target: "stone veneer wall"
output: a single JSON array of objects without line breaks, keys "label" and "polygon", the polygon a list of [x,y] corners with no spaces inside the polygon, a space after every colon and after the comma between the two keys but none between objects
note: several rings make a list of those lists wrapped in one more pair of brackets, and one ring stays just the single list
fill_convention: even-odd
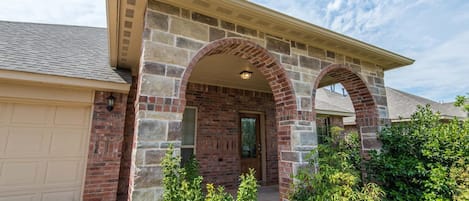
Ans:
[{"label": "stone veneer wall", "polygon": [[[366,127],[366,137],[370,143],[363,143],[363,150],[372,148],[377,144],[376,131],[388,118],[382,68],[372,63],[316,47],[312,44],[297,43],[294,39],[276,36],[248,27],[243,26],[153,0],[149,0],[145,21],[142,62],[140,68],[137,96],[136,148],[133,156],[135,163],[135,177],[131,178],[132,200],[158,200],[162,193],[160,164],[162,155],[171,142],[180,148],[180,125],[185,104],[186,85],[193,67],[204,56],[216,54],[227,54],[236,55],[248,61],[260,70],[270,83],[276,105],[277,137],[279,156],[279,182],[281,195],[285,198],[291,181],[290,175],[303,164],[305,154],[317,145],[314,115],[314,93],[320,79],[327,75],[331,75],[341,82],[345,82],[347,91],[357,88],[352,99],[354,106],[360,110],[361,126]],[[342,71],[348,76],[340,76]]]},{"label": "stone veneer wall", "polygon": [[115,98],[115,102],[114,109],[110,112],[106,109],[107,105],[107,98],[112,92],[103,92],[97,91],[95,94],[90,141],[89,147],[86,174],[84,188],[83,197],[83,201],[109,200],[116,200],[118,182],[121,157],[121,149],[124,130],[124,124],[127,102],[127,94],[112,93]]},{"label": "stone veneer wall", "polygon": [[193,106],[198,108],[197,126],[196,157],[200,165],[200,173],[204,178],[204,183],[212,183],[230,188],[236,187],[239,182],[240,168],[240,157],[239,142],[240,144],[239,115],[240,111],[262,112],[265,116],[266,152],[266,184],[278,184],[278,178],[277,139],[275,112],[275,102],[272,94],[268,93],[221,87],[200,84],[190,83],[189,82],[186,93],[187,106]]}]

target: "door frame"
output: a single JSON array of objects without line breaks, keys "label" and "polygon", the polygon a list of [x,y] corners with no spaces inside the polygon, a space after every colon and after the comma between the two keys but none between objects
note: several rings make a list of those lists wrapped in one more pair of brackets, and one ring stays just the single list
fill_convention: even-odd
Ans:
[{"label": "door frame", "polygon": [[[254,111],[243,110],[239,110],[238,113],[238,118],[240,121],[240,114],[252,114],[259,115],[260,122],[259,123],[260,130],[261,156],[261,181],[264,185],[267,181],[267,173],[266,168],[267,170],[266,163],[266,131],[265,122],[266,122],[265,118],[265,114],[264,112]],[[241,135],[240,138],[240,142],[238,143],[241,143]]]}]

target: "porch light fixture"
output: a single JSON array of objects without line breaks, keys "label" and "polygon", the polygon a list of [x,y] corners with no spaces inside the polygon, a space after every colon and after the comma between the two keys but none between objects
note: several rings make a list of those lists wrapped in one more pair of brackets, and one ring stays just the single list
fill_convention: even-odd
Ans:
[{"label": "porch light fixture", "polygon": [[245,71],[240,72],[240,75],[241,79],[246,80],[251,79],[252,75],[253,72],[244,70]]},{"label": "porch light fixture", "polygon": [[115,97],[111,94],[108,98],[107,96],[107,106],[106,108],[109,112],[113,110],[115,101]]}]

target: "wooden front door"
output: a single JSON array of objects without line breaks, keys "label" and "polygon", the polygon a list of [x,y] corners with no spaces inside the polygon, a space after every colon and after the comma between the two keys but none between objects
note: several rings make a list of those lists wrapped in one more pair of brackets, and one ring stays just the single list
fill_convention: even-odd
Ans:
[{"label": "wooden front door", "polygon": [[260,125],[260,116],[257,114],[250,114],[240,113],[240,138],[241,168],[241,173],[245,173],[249,172],[250,167],[256,171],[256,177],[259,182],[262,174],[261,169],[261,148]]}]

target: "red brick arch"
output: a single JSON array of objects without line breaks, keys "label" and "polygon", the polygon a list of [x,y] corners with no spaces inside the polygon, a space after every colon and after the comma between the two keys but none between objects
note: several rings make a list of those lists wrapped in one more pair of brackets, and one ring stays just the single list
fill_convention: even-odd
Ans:
[{"label": "red brick arch", "polygon": [[255,43],[241,38],[226,38],[214,41],[208,44],[198,51],[198,52],[192,59],[184,73],[181,83],[179,94],[180,99],[185,103],[186,89],[189,78],[194,68],[200,60],[206,56],[221,54],[232,55],[237,56],[248,61],[253,66],[257,68],[265,77],[273,93],[274,99],[276,103],[277,114],[278,114],[277,118],[281,118],[283,120],[293,120],[298,117],[297,112],[296,98],[293,89],[290,79],[289,79],[285,70],[273,55],[271,55],[266,49]]},{"label": "red brick arch", "polygon": [[[311,116],[311,112],[307,112],[297,111],[297,104],[293,86],[285,70],[277,59],[269,53],[266,49],[255,43],[241,38],[226,38],[211,42],[198,51],[198,52],[192,59],[184,73],[182,79],[179,94],[181,106],[179,111],[184,111],[186,99],[186,91],[189,78],[195,66],[203,57],[213,55],[224,54],[237,56],[248,61],[253,66],[257,68],[264,76],[268,82],[273,94],[275,103],[277,124],[277,150],[279,154],[283,151],[292,151],[291,136],[291,132],[290,128],[292,123],[295,120],[303,119],[303,116]],[[293,172],[293,163],[288,161],[279,161],[278,167],[279,171],[279,189],[282,198],[287,198],[287,193],[292,180],[290,177]],[[281,125],[280,121],[284,121]]]},{"label": "red brick arch", "polygon": [[[332,64],[323,69],[322,69],[315,82],[314,86],[314,90],[317,89],[322,79],[327,75],[333,78],[344,86],[348,93],[352,101],[356,116],[356,124],[360,133],[365,132],[376,132],[379,122],[379,118],[377,105],[366,83],[359,74],[355,73],[351,67],[341,64]],[[315,111],[314,106],[315,108],[315,93],[313,93],[313,111]]]}]

